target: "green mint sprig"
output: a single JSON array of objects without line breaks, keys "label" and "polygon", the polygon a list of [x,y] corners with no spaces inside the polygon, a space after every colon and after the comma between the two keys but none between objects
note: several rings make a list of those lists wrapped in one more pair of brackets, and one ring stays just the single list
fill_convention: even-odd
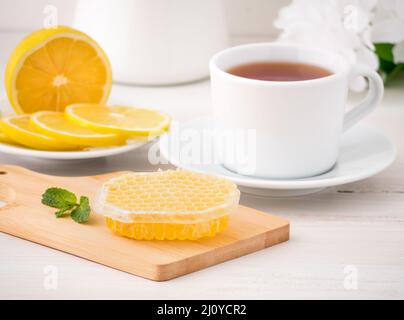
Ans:
[{"label": "green mint sprig", "polygon": [[81,195],[79,203],[75,194],[67,190],[60,188],[48,188],[42,196],[42,204],[54,208],[59,209],[55,214],[57,218],[61,218],[70,215],[73,220],[78,223],[82,224],[88,222],[91,210],[88,197],[82,196]]}]

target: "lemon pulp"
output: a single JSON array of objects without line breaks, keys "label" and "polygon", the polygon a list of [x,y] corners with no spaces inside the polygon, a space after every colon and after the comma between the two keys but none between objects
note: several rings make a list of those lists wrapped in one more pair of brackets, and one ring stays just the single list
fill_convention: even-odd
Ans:
[{"label": "lemon pulp", "polygon": [[112,179],[104,184],[97,198],[95,209],[97,213],[106,216],[107,226],[113,231],[119,235],[139,240],[194,240],[206,237],[211,237],[227,228],[230,213],[237,207],[240,194],[235,184],[224,179],[183,170],[148,173],[129,173]]},{"label": "lemon pulp", "polygon": [[161,112],[151,109],[122,106],[106,106],[90,104],[74,104],[66,108],[66,115],[69,120],[80,125],[94,130],[99,132],[125,134],[133,136],[147,136],[160,134],[167,130],[172,119],[167,115]]}]

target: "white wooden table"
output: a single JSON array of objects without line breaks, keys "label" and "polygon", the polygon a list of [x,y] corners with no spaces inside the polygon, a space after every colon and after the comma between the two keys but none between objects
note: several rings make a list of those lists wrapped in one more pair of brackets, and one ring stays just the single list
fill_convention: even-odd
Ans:
[{"label": "white wooden table", "polygon": [[[391,167],[381,174],[361,182],[328,189],[320,193],[306,197],[287,199],[267,199],[243,196],[241,200],[242,204],[291,219],[291,240],[286,243],[164,283],[156,283],[0,233],[0,299],[66,299],[70,298],[121,299],[238,299],[305,298],[334,299],[376,298],[391,299],[404,298],[404,77],[389,87],[382,105],[366,122],[382,129],[398,146],[398,159]],[[202,82],[184,86],[157,88],[114,86],[111,101],[157,108],[172,114],[176,120],[183,121],[208,114],[210,110],[209,82]],[[13,163],[44,173],[58,175],[88,175],[120,170],[149,171],[158,169],[147,162],[147,147],[129,154],[91,161],[73,162],[53,162],[19,158],[0,154],[0,163]],[[48,287],[46,275],[49,271],[58,273],[56,287]]]}]

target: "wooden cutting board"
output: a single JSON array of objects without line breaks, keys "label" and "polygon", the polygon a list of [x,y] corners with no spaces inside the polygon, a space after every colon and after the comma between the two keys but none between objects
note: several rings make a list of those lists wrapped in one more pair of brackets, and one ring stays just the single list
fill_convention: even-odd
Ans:
[{"label": "wooden cutting board", "polygon": [[17,166],[0,165],[0,200],[6,203],[0,209],[0,231],[18,237],[136,275],[156,281],[165,281],[278,244],[289,239],[289,222],[284,219],[241,206],[231,217],[229,227],[226,231],[213,238],[196,241],[137,241],[116,236],[107,229],[102,216],[92,213],[89,223],[84,225],[77,224],[71,218],[56,219],[54,215],[55,210],[44,206],[40,202],[42,193],[49,187],[61,187],[75,192],[78,196],[86,195],[93,198],[103,181],[119,173],[89,177],[61,177],[42,175]]}]

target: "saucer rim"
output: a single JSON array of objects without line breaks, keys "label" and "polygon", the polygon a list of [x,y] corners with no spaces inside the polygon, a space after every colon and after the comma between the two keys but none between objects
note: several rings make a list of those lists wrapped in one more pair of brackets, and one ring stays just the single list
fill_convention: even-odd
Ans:
[{"label": "saucer rim", "polygon": [[[321,177],[336,170],[338,162],[333,168],[326,172],[317,176],[298,179],[285,179],[285,180],[265,178],[261,177],[243,176],[230,171],[221,164],[203,165],[196,166],[192,165],[177,163],[176,159],[171,159],[170,155],[164,147],[164,142],[168,139],[170,132],[167,133],[160,137],[159,145],[161,154],[172,164],[177,167],[202,173],[209,174],[213,174],[228,179],[241,186],[260,189],[278,189],[282,190],[301,189],[309,189],[331,187],[360,181],[373,176],[381,172],[391,165],[395,160],[397,156],[397,149],[393,142],[379,129],[363,124],[359,124],[352,129],[360,129],[369,131],[385,140],[386,150],[389,150],[388,159],[378,165],[375,165],[371,168],[358,174],[338,176],[322,179]],[[199,124],[204,121],[211,121],[212,117],[203,117],[182,123],[179,126],[188,128],[192,125]],[[227,172],[230,174],[208,170],[200,169],[212,166],[219,167],[221,171]],[[342,140],[345,139],[343,135]]]}]

